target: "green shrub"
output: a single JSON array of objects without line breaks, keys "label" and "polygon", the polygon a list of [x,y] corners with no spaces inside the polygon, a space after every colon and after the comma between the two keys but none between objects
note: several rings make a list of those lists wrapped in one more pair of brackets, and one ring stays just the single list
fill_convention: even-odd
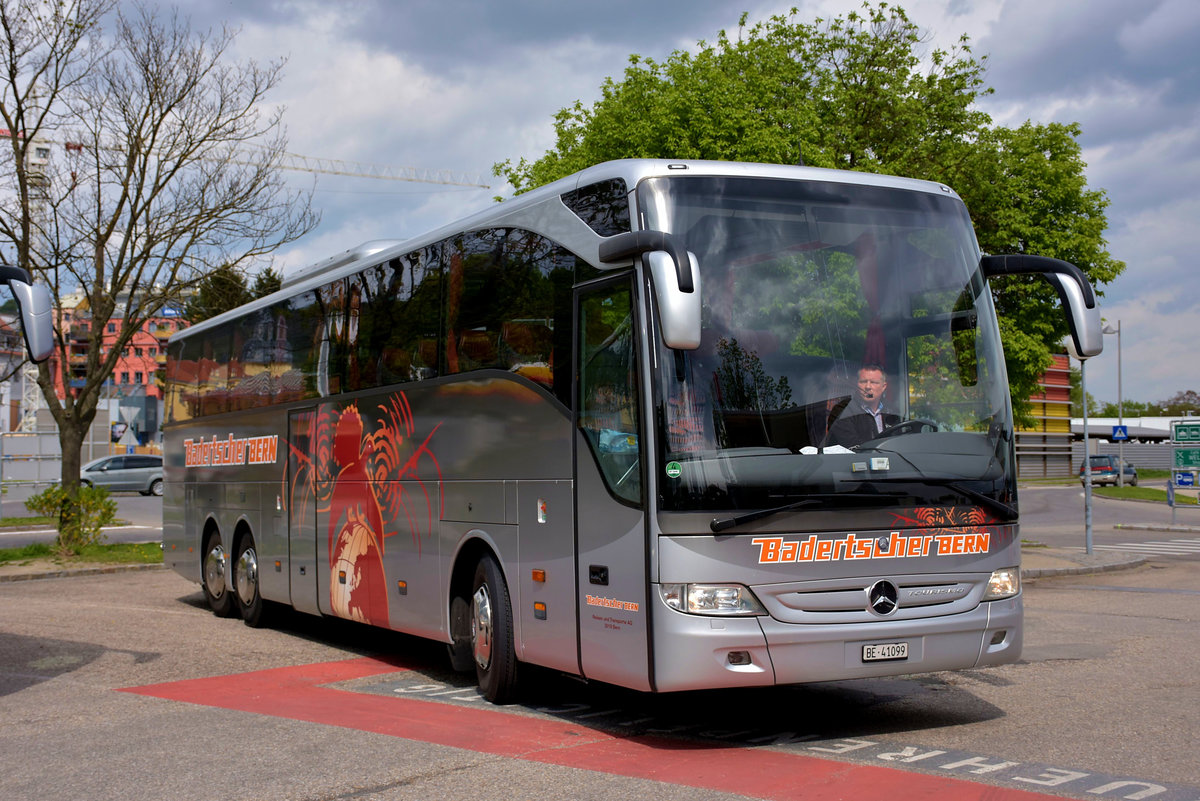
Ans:
[{"label": "green shrub", "polygon": [[104,542],[102,527],[112,524],[116,520],[117,506],[116,501],[110,498],[108,490],[102,487],[80,486],[74,500],[61,485],[54,485],[25,501],[26,508],[33,513],[58,518],[57,549],[63,553],[79,554],[84,547]]}]

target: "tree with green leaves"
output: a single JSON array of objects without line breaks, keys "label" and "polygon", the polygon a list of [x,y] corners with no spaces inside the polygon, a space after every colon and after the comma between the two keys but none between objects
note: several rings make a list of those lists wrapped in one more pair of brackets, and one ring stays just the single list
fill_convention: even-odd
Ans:
[{"label": "tree with green leaves", "polygon": [[1107,400],[1101,405],[1097,417],[1115,417],[1122,416],[1127,417],[1158,416],[1158,412],[1154,404],[1126,399],[1122,405]]},{"label": "tree with green leaves", "polygon": [[1200,415],[1200,393],[1194,390],[1179,391],[1170,398],[1150,405],[1161,409],[1164,416],[1195,416]]},{"label": "tree with green leaves", "polygon": [[187,301],[184,307],[184,318],[191,326],[256,299],[277,291],[281,285],[281,276],[269,266],[256,276],[253,286],[248,287],[246,276],[233,265],[221,265],[198,282],[195,292]]},{"label": "tree with green leaves", "polygon": [[[880,2],[832,19],[802,22],[796,11],[748,26],[744,14],[735,35],[720,31],[715,43],[699,42],[695,52],[677,51],[660,63],[634,54],[621,80],[605,79],[599,100],[589,107],[579,102],[555,114],[556,145],[534,161],[502,162],[493,168],[520,193],[605,160],[634,157],[755,161],[852,169],[940,181],[958,190],[974,218],[982,250],[993,253],[1032,253],[1069,260],[1081,267],[1098,286],[1112,281],[1125,267],[1105,250],[1107,195],[1087,186],[1076,125],[1026,123],[1015,129],[996,127],[975,102],[992,91],[984,85],[985,56],[976,59],[965,35],[948,48],[926,52],[926,38],[903,9]],[[994,281],[1015,414],[1020,422],[1030,422],[1028,400],[1068,329],[1049,285],[1037,277],[1023,275]]]},{"label": "tree with green leaves", "polygon": [[[233,60],[234,31],[195,32],[180,15],[143,2],[0,0],[0,124],[5,153],[0,159],[0,243],[15,263],[48,286],[56,309],[76,290],[83,289],[88,325],[56,329],[56,353],[39,367],[38,383],[59,432],[62,454],[61,484],[72,501],[77,498],[81,445],[118,357],[147,321],[181,302],[209,272],[222,265],[244,266],[309,232],[318,222],[307,194],[289,190],[280,173],[287,145],[279,112],[264,112],[266,96],[280,81],[282,64]],[[78,343],[85,343],[86,368],[80,375],[73,370]],[[109,322],[120,322],[115,342],[103,341]]]},{"label": "tree with green leaves", "polygon": [[272,267],[268,266],[258,273],[250,290],[252,298],[256,299],[264,297],[280,290],[282,286],[282,275]]},{"label": "tree with green leaves", "polygon": [[[1084,412],[1082,382],[1083,374],[1078,366],[1072,365],[1069,372],[1070,392],[1070,413],[1072,417],[1082,417]],[[1090,391],[1087,395],[1087,414],[1091,417],[1099,416],[1099,405]]]},{"label": "tree with green leaves", "polygon": [[184,318],[191,326],[248,302],[251,298],[245,276],[232,265],[221,265],[200,280],[196,288],[195,294],[189,297],[184,308]]}]

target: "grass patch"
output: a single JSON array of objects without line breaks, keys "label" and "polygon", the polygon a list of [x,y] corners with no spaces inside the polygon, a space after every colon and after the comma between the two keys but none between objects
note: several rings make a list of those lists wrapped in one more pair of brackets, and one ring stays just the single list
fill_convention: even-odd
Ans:
[{"label": "grass patch", "polygon": [[20,527],[51,526],[56,528],[58,524],[58,518],[42,516],[24,516],[22,517],[0,517],[0,527]]},{"label": "grass patch", "polygon": [[1172,476],[1172,471],[1167,469],[1160,469],[1138,468],[1138,472],[1139,480],[1152,479],[1166,479]]},{"label": "grass patch", "polygon": [[[1167,503],[1167,493],[1165,489],[1150,488],[1141,486],[1131,487],[1093,487],[1093,493],[1099,496],[1118,499],[1129,499],[1153,501]],[[1175,499],[1177,505],[1196,505],[1198,501],[1194,497],[1176,492]]]},{"label": "grass patch", "polygon": [[19,548],[8,548],[0,549],[0,564],[25,564],[40,559],[50,559],[65,566],[87,564],[158,564],[163,562],[162,547],[157,543],[142,543],[98,544],[85,546],[79,555],[64,557],[57,555],[52,543],[36,543]]},{"label": "grass patch", "polygon": [[53,545],[44,543],[36,543],[17,548],[6,548],[0,549],[0,564],[27,563],[35,559],[49,558],[54,556]]}]

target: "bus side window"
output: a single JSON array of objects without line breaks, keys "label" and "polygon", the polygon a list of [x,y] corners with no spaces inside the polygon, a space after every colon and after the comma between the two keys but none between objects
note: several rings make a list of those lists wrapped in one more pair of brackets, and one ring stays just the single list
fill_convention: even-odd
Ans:
[{"label": "bus side window", "polygon": [[604,286],[581,298],[579,313],[579,424],[610,491],[619,498],[635,505],[641,503],[640,446],[640,416],[638,411],[637,350],[632,295],[628,282]]}]

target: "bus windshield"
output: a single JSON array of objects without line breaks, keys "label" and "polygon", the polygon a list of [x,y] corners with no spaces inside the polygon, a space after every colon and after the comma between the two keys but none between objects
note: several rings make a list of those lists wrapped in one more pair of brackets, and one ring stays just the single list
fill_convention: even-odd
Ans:
[{"label": "bus windshield", "polygon": [[948,191],[853,185],[838,182],[731,177],[680,176],[644,180],[637,190],[642,227],[680,236],[699,264],[702,301],[702,344],[694,351],[667,349],[656,335],[659,502],[663,511],[725,512],[723,527],[791,508],[983,507],[993,519],[1015,518],[1011,411],[993,304],[979,270],[979,253],[964,205]]}]

